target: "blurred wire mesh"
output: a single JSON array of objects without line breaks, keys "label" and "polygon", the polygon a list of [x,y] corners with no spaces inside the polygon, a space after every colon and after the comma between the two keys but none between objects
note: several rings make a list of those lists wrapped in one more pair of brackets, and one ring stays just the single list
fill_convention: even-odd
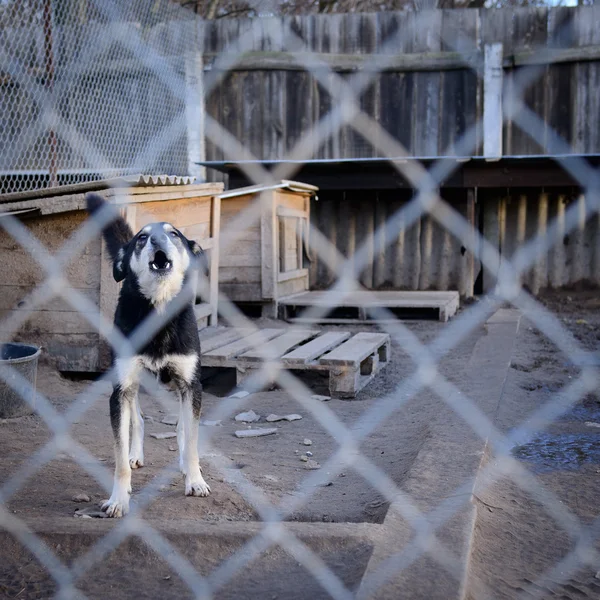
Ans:
[{"label": "blurred wire mesh", "polygon": [[[594,142],[582,134],[564,137],[552,108],[547,119],[532,109],[531,86],[574,45],[586,15],[564,22],[548,17],[549,29],[537,40],[535,27],[517,67],[507,80],[497,122],[486,124],[477,99],[483,93],[485,62],[476,38],[478,13],[447,15],[444,26],[439,12],[403,13],[383,37],[365,42],[364,21],[331,16],[309,19],[271,17],[213,25],[168,2],[75,1],[32,0],[0,3],[0,193],[9,194],[142,173],[206,177],[201,162],[236,162],[250,183],[267,184],[293,177],[303,163],[317,159],[386,158],[415,195],[385,218],[372,234],[385,245],[426,215],[456,239],[495,279],[485,302],[468,306],[427,346],[400,320],[381,326],[414,362],[414,373],[397,389],[377,400],[351,429],[326,405],[314,399],[306,384],[267,360],[246,384],[253,390],[273,379],[333,437],[339,446],[321,470],[310,473],[292,498],[277,507],[239,471],[232,483],[264,521],[254,537],[204,576],[143,515],[143,510],[178,471],[174,463],[135,496],[129,516],[69,565],[6,507],[13,496],[37,471],[65,450],[110,493],[110,471],[72,436],[71,426],[104,395],[100,383],[91,385],[61,414],[38,389],[36,410],[54,436],[0,486],[0,525],[29,550],[55,580],[59,597],[82,597],[76,582],[131,534],[139,537],[170,564],[196,597],[211,597],[261,553],[277,545],[302,565],[321,587],[325,598],[369,597],[425,554],[459,582],[465,576],[456,549],[443,544],[435,533],[469,502],[473,481],[465,481],[430,514],[422,514],[418,503],[360,450],[361,441],[423,388],[431,389],[488,444],[494,460],[484,467],[478,479],[478,492],[505,476],[530,494],[572,538],[572,550],[540,579],[565,580],[582,565],[599,565],[596,538],[599,520],[585,525],[509,453],[512,447],[529,439],[599,385],[593,356],[521,285],[528,272],[562,239],[598,214],[598,175],[581,154],[589,154]],[[574,363],[582,366],[578,377],[507,436],[471,400],[438,371],[439,362],[507,301],[517,308]],[[494,125],[507,153],[520,148],[528,155],[555,155],[580,189],[581,198],[516,248],[510,261],[439,194],[439,189],[467,157],[499,158],[498,147],[486,146],[487,127]],[[358,590],[350,590],[324,561],[285,524],[286,517],[309,500],[319,486],[346,469],[355,469],[411,527],[410,542],[398,548]],[[124,340],[87,297],[68,288],[64,267],[102,229],[103,222],[89,222],[52,257],[16,216],[3,215],[0,225],[37,262],[47,278],[28,299],[37,305],[59,296],[107,337],[117,355],[136,353],[178,306],[148,320],[132,339]],[[432,63],[421,74],[426,95],[410,100],[417,119],[435,121],[442,110],[453,111],[459,124],[447,138],[431,140],[427,133],[439,130],[409,123],[398,102],[395,119],[369,104],[368,89],[388,86],[389,95],[405,93],[405,80],[393,69],[399,57],[415,53]],[[373,257],[366,241],[347,257],[317,228],[310,229],[310,249],[332,274],[328,304],[308,309],[305,316],[322,317],[345,295],[361,287],[361,276]],[[298,89],[286,88],[287,106],[301,115],[304,95],[323,99],[317,108],[290,125],[282,108],[279,88],[287,84],[275,69],[262,84],[250,74],[242,93],[233,75],[245,59],[259,65],[275,59],[302,73]],[[431,76],[442,53],[463,67],[464,87],[439,96],[440,77]],[[221,234],[221,252],[260,217],[260,195]],[[227,322],[238,327],[258,328],[222,293],[218,311]],[[211,429],[204,428],[200,447],[214,469],[231,477],[231,471],[211,444]],[[229,418],[243,402],[238,396],[225,399],[205,417],[215,420]],[[21,395],[29,397],[31,383],[3,369],[0,376]],[[1,331],[17,331],[27,316],[7,317]],[[360,67],[339,65],[341,53],[361,56]],[[568,83],[564,73],[558,72],[545,93]],[[145,389],[167,407],[165,396],[148,381]],[[542,587],[531,581],[527,597],[543,597]],[[372,315],[395,320],[385,308],[375,308]],[[278,161],[271,171],[261,161],[266,159]],[[482,585],[479,598],[490,594]],[[268,108],[260,114],[258,101]]]}]

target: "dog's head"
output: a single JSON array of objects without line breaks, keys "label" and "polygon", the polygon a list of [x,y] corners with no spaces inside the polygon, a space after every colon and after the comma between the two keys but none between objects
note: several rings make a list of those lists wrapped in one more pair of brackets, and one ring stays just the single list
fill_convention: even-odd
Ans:
[{"label": "dog's head", "polygon": [[131,274],[135,276],[142,294],[154,304],[162,304],[172,299],[181,289],[188,275],[200,269],[206,271],[206,262],[204,253],[199,244],[186,238],[179,230],[169,223],[160,222],[146,225],[126,244],[120,249],[114,261],[113,274],[116,281],[121,281]]}]

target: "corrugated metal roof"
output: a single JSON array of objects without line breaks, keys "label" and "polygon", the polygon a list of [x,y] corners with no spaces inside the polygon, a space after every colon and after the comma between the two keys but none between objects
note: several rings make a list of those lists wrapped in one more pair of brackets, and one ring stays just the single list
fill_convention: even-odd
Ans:
[{"label": "corrugated metal roof", "polygon": [[110,188],[127,187],[164,187],[188,185],[195,183],[196,177],[165,175],[151,175],[137,174],[134,175],[86,182],[41,189],[18,192],[7,194],[0,194],[0,203],[5,202],[10,202],[47,197],[54,197],[69,194],[82,193]]},{"label": "corrugated metal roof", "polygon": [[286,189],[292,191],[316,193],[320,189],[313,185],[300,182],[286,180],[282,180],[280,183],[269,185],[256,185],[239,188],[219,194],[220,199],[224,199],[254,193],[259,193],[263,191],[278,189]]}]

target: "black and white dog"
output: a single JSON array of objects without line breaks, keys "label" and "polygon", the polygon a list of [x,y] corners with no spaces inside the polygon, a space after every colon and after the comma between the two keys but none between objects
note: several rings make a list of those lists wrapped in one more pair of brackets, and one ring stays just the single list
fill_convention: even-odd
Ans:
[{"label": "black and white dog", "polygon": [[[164,313],[169,303],[184,294],[190,295],[174,316],[170,316],[160,330],[132,357],[120,358],[113,353],[116,381],[110,400],[110,417],[115,440],[115,474],[112,495],[101,507],[109,517],[120,517],[128,512],[131,489],[131,470],[144,465],[143,445],[144,425],[138,398],[139,376],[144,368],[157,375],[163,383],[169,383],[181,397],[177,433],[181,470],[185,477],[185,494],[189,496],[206,496],[211,492],[201,473],[197,446],[202,387],[200,380],[200,345],[197,326],[192,303],[194,286],[189,284],[197,274],[204,253],[197,243],[189,240],[171,224],[162,222],[146,225],[135,235],[121,215],[113,215],[113,221],[102,230],[113,265],[113,274],[116,281],[122,283],[114,320],[116,328],[128,339],[152,312]],[[88,212],[92,215],[112,209],[98,194],[88,194],[86,198]]]}]

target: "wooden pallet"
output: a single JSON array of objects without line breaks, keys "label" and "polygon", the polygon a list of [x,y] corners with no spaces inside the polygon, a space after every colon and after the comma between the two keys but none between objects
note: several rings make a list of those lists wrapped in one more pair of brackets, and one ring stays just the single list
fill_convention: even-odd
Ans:
[{"label": "wooden pallet", "polygon": [[[338,292],[308,291],[279,299],[280,316],[287,321],[298,323],[355,323],[376,322],[383,323],[399,319],[435,319],[445,322],[456,313],[459,305],[459,294],[455,291],[357,291],[344,295]],[[305,313],[311,307],[325,307],[326,311],[322,317],[316,318]],[[375,308],[386,308],[387,316],[376,315]]]},{"label": "wooden pallet", "polygon": [[323,332],[305,329],[266,329],[255,331],[243,329],[210,327],[200,331],[202,351],[202,365],[206,367],[236,368],[237,384],[242,385],[267,362],[273,367],[297,370],[320,370],[329,372],[329,386],[332,397],[343,398],[352,398],[371,381],[390,360],[391,350],[389,334],[370,332],[352,333],[345,331]]}]

